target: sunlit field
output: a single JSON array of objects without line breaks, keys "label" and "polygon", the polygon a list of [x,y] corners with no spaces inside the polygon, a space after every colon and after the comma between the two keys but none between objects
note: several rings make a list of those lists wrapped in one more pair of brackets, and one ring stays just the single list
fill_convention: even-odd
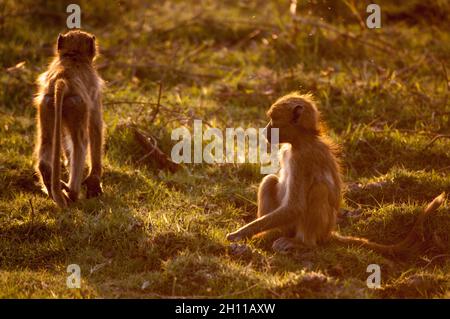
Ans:
[{"label": "sunlit field", "polygon": [[[261,236],[232,246],[224,236],[255,218],[257,189],[262,177],[259,164],[183,164],[175,173],[156,163],[136,139],[135,128],[156,140],[159,148],[170,157],[172,147],[171,130],[183,126],[192,129],[195,118],[203,121],[204,128],[250,127],[261,128],[267,124],[266,111],[277,98],[294,90],[315,95],[332,140],[341,145],[341,158],[346,189],[338,222],[339,232],[387,244],[399,241],[408,233],[421,209],[440,192],[450,193],[450,5],[448,1],[377,1],[381,9],[381,28],[369,29],[366,25],[368,1],[299,1],[294,15],[288,1],[275,0],[217,1],[80,1],[82,29],[95,34],[101,53],[95,64],[106,83],[103,100],[106,131],[104,163],[103,196],[91,199],[83,198],[62,211],[41,190],[34,170],[35,110],[32,104],[36,77],[48,67],[59,32],[66,32],[66,6],[74,1],[4,0],[0,3],[0,298],[306,298],[450,298],[450,207],[448,201],[425,222],[424,249],[418,254],[399,257],[384,256],[364,248],[327,243],[313,249],[304,247],[288,254],[275,253],[271,247],[273,238]],[[68,289],[66,283],[70,263],[81,267],[81,289]],[[366,283],[370,263],[381,267],[381,288],[371,290]]]}]

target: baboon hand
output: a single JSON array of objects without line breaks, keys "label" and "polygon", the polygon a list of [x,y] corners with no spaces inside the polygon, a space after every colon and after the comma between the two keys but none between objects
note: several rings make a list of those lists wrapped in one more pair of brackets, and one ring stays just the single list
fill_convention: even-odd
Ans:
[{"label": "baboon hand", "polygon": [[97,176],[89,175],[83,183],[87,188],[86,198],[91,198],[99,196],[104,193],[103,192],[100,180],[101,179]]}]

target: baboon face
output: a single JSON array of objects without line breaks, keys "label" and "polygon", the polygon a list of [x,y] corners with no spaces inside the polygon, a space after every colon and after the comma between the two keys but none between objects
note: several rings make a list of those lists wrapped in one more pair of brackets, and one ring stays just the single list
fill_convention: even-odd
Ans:
[{"label": "baboon face", "polygon": [[85,57],[91,60],[95,57],[96,51],[95,36],[88,33],[81,31],[77,30],[75,31],[70,31],[65,34],[59,34],[57,42],[57,50],[58,54],[62,57],[66,56],[73,57]]},{"label": "baboon face", "polygon": [[279,143],[292,143],[298,139],[302,134],[317,134],[318,130],[319,116],[318,111],[310,95],[301,95],[297,93],[293,93],[283,97],[274,103],[266,114],[270,117],[270,121],[266,128],[266,136],[269,142],[271,138],[270,128],[279,128]]}]

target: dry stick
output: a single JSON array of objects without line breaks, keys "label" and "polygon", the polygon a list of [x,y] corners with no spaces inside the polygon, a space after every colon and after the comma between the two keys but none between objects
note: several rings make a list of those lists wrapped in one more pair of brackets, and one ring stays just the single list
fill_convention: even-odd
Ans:
[{"label": "dry stick", "polygon": [[350,32],[345,32],[338,29],[328,24],[321,22],[313,21],[310,19],[296,17],[295,20],[301,23],[306,24],[312,25],[317,27],[326,29],[336,33],[344,37],[346,37],[377,49],[384,52],[390,53],[391,54],[398,53],[400,52],[395,52],[395,48],[389,47],[384,47],[372,42],[364,40],[358,37],[352,33]]},{"label": "dry stick", "polygon": [[428,267],[428,266],[432,264],[432,262],[439,258],[446,257],[450,257],[450,255],[448,254],[442,254],[440,255],[435,256],[421,269],[424,269]]},{"label": "dry stick", "polygon": [[30,213],[31,220],[29,228],[27,232],[27,234],[28,236],[31,231],[34,225],[34,218],[35,214],[34,209],[32,202],[32,200],[33,199],[29,198],[29,202],[31,210]]},{"label": "dry stick", "polygon": [[180,59],[179,64],[183,65],[186,62],[184,61],[188,61],[191,57],[196,56],[207,48],[212,46],[211,44],[207,44],[203,43],[203,44],[188,53]]},{"label": "dry stick", "polygon": [[[168,107],[164,105],[160,104],[160,111],[162,111],[173,114],[178,114],[183,116],[185,117],[179,117],[174,119],[180,121],[184,120],[184,121],[188,120],[192,120],[195,118],[191,115],[188,115],[180,111],[175,110]],[[102,104],[106,106],[109,105],[125,104],[129,104],[131,105],[133,104],[148,105],[157,106],[157,103],[150,102],[132,101],[118,101],[110,100]],[[211,123],[204,119],[202,119],[203,124],[204,124],[210,127],[213,127]],[[167,122],[166,122],[162,124],[167,124]],[[161,125],[164,126],[166,125]]]},{"label": "dry stick", "polygon": [[424,151],[427,149],[439,139],[442,138],[450,138],[450,135],[446,134],[440,134],[436,136],[421,150]]},{"label": "dry stick", "polygon": [[364,29],[366,26],[361,16],[355,6],[355,5],[354,1],[351,1],[351,3],[347,0],[343,0],[344,4],[349,8],[353,15],[357,18],[358,22],[360,25],[361,29]]},{"label": "dry stick", "polygon": [[427,56],[422,56],[418,59],[419,60],[412,63],[414,64],[405,67],[401,69],[396,72],[396,77],[400,77],[399,78],[409,75],[410,77],[409,73],[417,70],[423,63],[427,62],[430,58]]},{"label": "dry stick", "polygon": [[446,91],[444,99],[444,104],[447,105],[448,100],[448,96],[450,92],[450,82],[449,80],[447,70],[444,61],[440,60],[441,66],[442,64],[444,80],[446,81]]},{"label": "dry stick", "polygon": [[[152,144],[153,150],[146,154],[137,161],[138,163],[143,161],[145,159],[149,157],[150,155],[154,153],[154,151],[158,148],[157,144],[157,140],[152,136],[149,136],[148,139],[152,141],[153,145]],[[150,141],[149,142],[150,144]]]},{"label": "dry stick", "polygon": [[447,91],[450,91],[450,82],[448,77],[448,73],[444,62],[441,59],[440,61],[441,65],[442,65],[444,76],[444,78],[446,82],[446,87]]},{"label": "dry stick", "polygon": [[256,37],[261,34],[261,30],[257,29],[247,35],[247,36],[240,40],[235,44],[233,46],[234,49],[238,49],[245,45],[246,43],[250,41]]},{"label": "dry stick", "polygon": [[157,116],[159,112],[161,99],[162,89],[162,83],[160,80],[159,84],[159,88],[158,99],[156,107],[153,111],[150,118],[150,123],[153,123]]},{"label": "dry stick", "polygon": [[[136,69],[151,69],[153,70],[158,68],[163,70],[165,72],[169,72],[178,74],[178,75],[187,77],[192,79],[196,79],[200,78],[213,80],[220,79],[220,76],[214,74],[190,72],[179,69],[170,65],[157,63],[153,62],[147,62],[149,63],[135,65]],[[129,68],[134,67],[134,65],[127,63],[123,62],[112,63],[118,67],[122,67]]]},{"label": "dry stick", "polygon": [[[105,106],[115,105],[122,104],[127,104],[131,105],[135,104],[144,105],[157,106],[157,103],[152,102],[136,101],[117,101],[111,100],[104,103],[102,104]],[[160,111],[164,111],[168,113],[181,114],[185,115],[181,112],[176,110],[171,109],[168,107],[164,105],[160,104]],[[139,113],[137,117],[139,117],[140,113]]]},{"label": "dry stick", "polygon": [[[181,168],[181,165],[172,161],[168,156],[157,147],[156,143],[154,144],[150,142],[150,138],[146,136],[135,127],[131,125],[127,126],[134,132],[134,136],[137,141],[144,149],[148,155],[148,156],[153,155],[152,158],[154,158],[160,169],[167,169],[173,173],[177,171]],[[153,141],[155,139],[152,137]]]}]

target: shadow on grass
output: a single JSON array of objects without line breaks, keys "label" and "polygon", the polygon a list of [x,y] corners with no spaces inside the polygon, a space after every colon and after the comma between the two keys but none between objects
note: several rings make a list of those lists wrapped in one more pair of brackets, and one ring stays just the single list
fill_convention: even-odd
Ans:
[{"label": "shadow on grass", "polygon": [[[412,146],[408,143],[402,142],[397,139],[380,133],[379,135],[369,136],[362,138],[355,142],[349,142],[345,141],[343,145],[343,154],[346,154],[343,165],[348,167],[353,171],[355,175],[362,177],[368,177],[372,176],[377,172],[385,173],[394,166],[400,166],[412,170],[444,170],[450,168],[450,157],[444,145],[439,147],[436,145],[431,149],[424,150],[426,143],[422,143]],[[366,165],[371,162],[371,165]]]}]

